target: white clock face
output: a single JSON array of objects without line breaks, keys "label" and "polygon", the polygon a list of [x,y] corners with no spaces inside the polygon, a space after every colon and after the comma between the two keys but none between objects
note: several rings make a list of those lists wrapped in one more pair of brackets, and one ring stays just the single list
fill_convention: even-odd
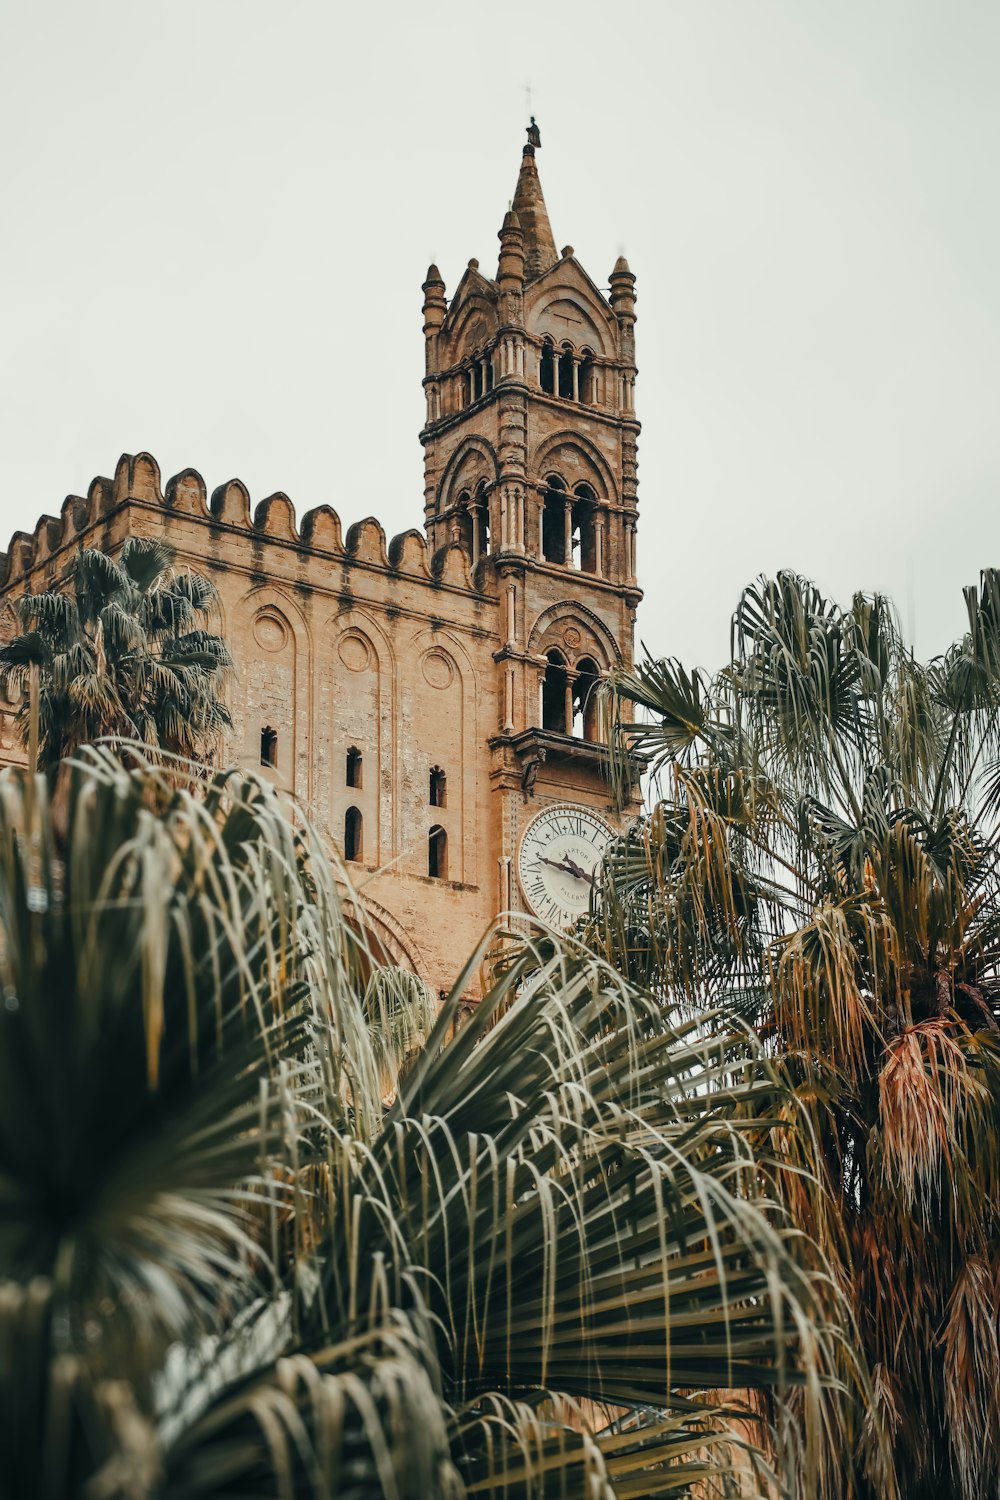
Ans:
[{"label": "white clock face", "polygon": [[518,874],[524,895],[531,911],[554,926],[567,927],[589,908],[597,868],[614,833],[612,827],[588,808],[558,803],[543,810],[532,819],[522,837],[518,860]]}]

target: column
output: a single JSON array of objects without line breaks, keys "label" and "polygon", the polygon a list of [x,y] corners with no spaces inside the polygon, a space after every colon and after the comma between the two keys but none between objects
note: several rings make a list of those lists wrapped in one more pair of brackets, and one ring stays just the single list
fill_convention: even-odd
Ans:
[{"label": "column", "polygon": [[573,735],[573,689],[576,678],[576,674],[567,669],[566,674],[565,707],[565,731],[567,735]]},{"label": "column", "polygon": [[513,665],[507,665],[504,682],[504,720],[503,729],[505,733],[513,733],[514,670]]},{"label": "column", "polygon": [[572,398],[574,402],[579,402],[580,398],[579,389],[579,359],[575,354],[571,356],[572,370]]},{"label": "column", "polygon": [[594,518],[595,538],[595,571],[598,576],[603,576],[603,546],[604,516],[602,511],[598,510]]},{"label": "column", "polygon": [[515,644],[516,634],[516,585],[511,582],[506,589],[507,645],[512,648]]},{"label": "column", "polygon": [[564,520],[564,563],[568,566],[572,566],[572,499],[568,497],[565,503]]},{"label": "column", "polygon": [[507,487],[505,486],[501,489],[500,502],[500,545],[499,550],[506,550],[508,542],[508,502]]},{"label": "column", "polygon": [[470,508],[472,523],[472,561],[474,565],[478,560],[480,555],[480,505],[473,503]]}]

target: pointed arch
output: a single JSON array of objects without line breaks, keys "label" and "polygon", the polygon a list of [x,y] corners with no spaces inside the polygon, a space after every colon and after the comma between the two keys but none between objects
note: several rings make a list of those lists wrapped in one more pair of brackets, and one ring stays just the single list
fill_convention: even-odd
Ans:
[{"label": "pointed arch", "polygon": [[446,464],[437,488],[435,508],[439,516],[451,509],[458,492],[466,487],[472,490],[484,476],[489,484],[495,483],[499,477],[500,467],[495,449],[486,439],[477,434],[471,434],[460,443]]},{"label": "pointed arch", "polygon": [[587,483],[593,488],[597,501],[617,505],[619,501],[618,483],[610,466],[598,447],[578,431],[571,429],[563,429],[548,436],[536,448],[529,461],[529,473],[539,482],[551,471],[556,470],[563,476],[570,488],[581,482]]},{"label": "pointed arch", "polygon": [[352,925],[360,929],[370,949],[373,962],[379,965],[395,965],[421,975],[428,973],[427,960],[413,936],[387,908],[371,899],[367,894],[362,898],[352,892],[345,902],[345,913]]},{"label": "pointed arch", "polygon": [[603,672],[623,663],[624,658],[614,634],[596,613],[580,602],[567,600],[549,606],[538,616],[529,632],[527,650],[533,656],[542,658],[553,645],[565,653],[566,647],[563,636],[567,628],[575,628],[581,639],[572,649],[580,656],[592,656]]}]

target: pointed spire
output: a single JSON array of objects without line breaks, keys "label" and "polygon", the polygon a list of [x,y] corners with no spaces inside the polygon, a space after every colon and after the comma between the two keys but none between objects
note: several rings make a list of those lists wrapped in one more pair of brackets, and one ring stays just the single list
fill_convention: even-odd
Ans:
[{"label": "pointed spire", "polygon": [[530,144],[524,147],[521,166],[512,207],[524,235],[525,279],[533,279],[559,261],[535,162],[535,148]]}]

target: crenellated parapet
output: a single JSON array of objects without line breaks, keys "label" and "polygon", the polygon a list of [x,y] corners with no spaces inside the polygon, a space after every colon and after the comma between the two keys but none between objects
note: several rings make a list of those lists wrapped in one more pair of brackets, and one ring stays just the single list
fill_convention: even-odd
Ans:
[{"label": "crenellated parapet", "polygon": [[[279,491],[254,504],[245,485],[235,478],[219,486],[209,495],[204,478],[195,468],[187,468],[162,483],[159,465],[149,453],[121,456],[112,479],[100,475],[91,482],[86,497],[71,495],[64,500],[59,516],[41,515],[33,532],[15,531],[5,553],[0,553],[0,590],[49,587],[56,583],[79,546],[113,548],[131,532],[161,534],[175,544],[183,556],[191,552],[211,563],[214,549],[227,538],[238,545],[242,536],[257,548],[264,543],[292,549],[308,564],[310,558],[356,565],[394,577],[481,595],[487,577],[483,569],[473,569],[467,553],[456,542],[433,551],[422,533],[411,528],[388,541],[380,522],[368,516],[344,530],[338,513],[326,503],[308,510],[298,522],[291,498]],[[196,533],[203,527],[206,536],[200,541]],[[183,530],[185,525],[195,528],[194,535]]]}]

